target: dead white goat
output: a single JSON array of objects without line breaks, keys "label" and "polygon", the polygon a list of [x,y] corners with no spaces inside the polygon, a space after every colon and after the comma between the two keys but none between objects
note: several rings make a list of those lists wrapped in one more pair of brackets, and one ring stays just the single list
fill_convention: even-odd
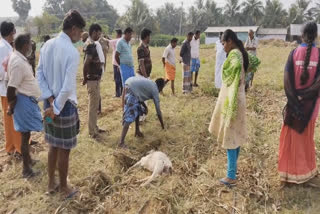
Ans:
[{"label": "dead white goat", "polygon": [[140,186],[145,186],[152,182],[154,179],[163,173],[172,173],[172,164],[170,160],[167,155],[162,152],[158,151],[151,150],[148,154],[148,155],[144,157],[134,165],[128,169],[127,173],[131,170],[136,167],[142,167],[154,173],[150,176],[144,179],[138,181],[140,182],[145,182]]}]

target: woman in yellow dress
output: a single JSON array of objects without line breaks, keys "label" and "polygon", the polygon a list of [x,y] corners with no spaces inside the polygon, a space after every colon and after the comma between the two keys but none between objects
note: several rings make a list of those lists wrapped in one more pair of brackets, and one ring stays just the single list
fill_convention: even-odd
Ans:
[{"label": "woman in yellow dress", "polygon": [[228,166],[227,171],[227,176],[220,180],[221,183],[230,186],[234,186],[236,182],[237,162],[241,146],[245,144],[247,140],[246,115],[245,75],[247,71],[255,72],[260,63],[259,59],[254,56],[247,53],[243,45],[242,41],[238,39],[236,34],[231,30],[227,30],[223,33],[222,42],[225,50],[228,56],[223,66],[222,77],[223,82],[222,85],[209,128],[209,132],[213,134],[217,139],[217,141],[222,143],[223,148],[227,149]]}]

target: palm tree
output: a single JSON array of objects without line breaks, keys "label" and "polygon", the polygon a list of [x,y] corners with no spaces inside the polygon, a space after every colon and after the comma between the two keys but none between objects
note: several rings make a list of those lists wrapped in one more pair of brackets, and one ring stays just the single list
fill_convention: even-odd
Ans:
[{"label": "palm tree", "polygon": [[243,10],[242,11],[243,15],[247,16],[246,17],[246,20],[248,25],[258,25],[260,21],[263,16],[263,12],[264,8],[262,1],[258,0],[246,0],[246,1],[242,3]]},{"label": "palm tree", "polygon": [[205,16],[203,17],[207,17],[207,25],[210,26],[218,26],[223,24],[222,8],[218,7],[217,3],[213,0],[208,0],[205,5],[206,10],[205,12]]},{"label": "palm tree", "polygon": [[176,35],[179,33],[180,18],[181,14],[180,9],[176,7],[175,7],[173,3],[165,3],[163,7],[159,8],[156,12],[157,20],[160,26],[160,32],[165,34]]},{"label": "palm tree", "polygon": [[222,9],[218,7],[216,2],[213,0],[208,0],[205,2],[202,0],[196,0],[195,5],[190,7],[189,12],[188,23],[188,27],[190,31],[196,30],[200,30],[202,32],[209,26],[214,26],[221,25],[222,21]]},{"label": "palm tree", "polygon": [[224,10],[224,15],[229,19],[225,21],[228,23],[226,24],[233,25],[238,25],[240,24],[241,10],[241,6],[239,2],[239,0],[226,0],[226,4]]},{"label": "palm tree", "polygon": [[297,24],[301,24],[311,19],[312,19],[312,9],[309,9],[309,5],[310,7],[311,0],[298,0],[293,4],[292,4],[289,10],[289,22],[292,23]]},{"label": "palm tree", "polygon": [[266,2],[264,19],[263,22],[263,26],[265,27],[269,27],[273,28],[278,27],[286,27],[287,23],[287,12],[284,8],[282,3],[278,0],[267,0]]},{"label": "palm tree", "polygon": [[132,5],[128,8],[127,12],[118,20],[118,24],[122,27],[124,28],[130,26],[132,27],[135,32],[139,35],[140,35],[141,30],[144,28],[148,28],[152,30],[155,26],[154,18],[147,4],[142,0],[131,0]]},{"label": "palm tree", "polygon": [[315,7],[314,7],[311,9],[313,14],[314,19],[318,24],[320,21],[320,0],[319,0],[315,3]]}]

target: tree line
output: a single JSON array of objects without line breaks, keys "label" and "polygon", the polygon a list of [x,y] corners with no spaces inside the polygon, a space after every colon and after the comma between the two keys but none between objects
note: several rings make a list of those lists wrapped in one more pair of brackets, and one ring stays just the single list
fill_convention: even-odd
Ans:
[{"label": "tree line", "polygon": [[[157,9],[153,9],[148,6],[144,0],[131,0],[131,3],[124,15],[120,16],[116,9],[109,4],[107,0],[46,0],[43,9],[43,15],[35,18],[34,22],[41,32],[50,32],[58,30],[62,19],[65,13],[71,9],[76,9],[91,22],[97,22],[102,25],[107,33],[111,32],[116,28],[123,28],[127,26],[131,26],[135,32],[139,32],[145,27],[149,28],[154,32],[169,35],[180,35],[190,31],[198,30],[203,31],[209,26],[232,26],[257,25],[269,28],[275,28],[286,27],[290,24],[301,24],[307,21],[315,21],[320,22],[320,0],[316,0],[313,5],[311,0],[296,0],[287,10],[280,0],[268,0],[264,1],[258,0],[226,0],[224,6],[219,6],[215,0],[196,0],[190,8],[186,9],[182,6],[171,3],[166,3],[161,7]],[[18,14],[20,23],[27,19],[29,11],[31,8],[30,0],[12,0],[13,8]]]}]

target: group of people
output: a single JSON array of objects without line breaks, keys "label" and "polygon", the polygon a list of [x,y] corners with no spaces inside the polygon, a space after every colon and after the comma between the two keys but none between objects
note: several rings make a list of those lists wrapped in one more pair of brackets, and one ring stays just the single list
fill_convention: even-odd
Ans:
[{"label": "group of people", "polygon": [[[219,90],[222,86],[222,67],[226,59],[227,53],[226,53],[222,44],[222,40],[223,32],[219,32],[219,38],[216,42],[216,55],[215,76],[215,87]],[[258,41],[253,30],[251,28],[248,33],[248,37],[244,45],[245,50],[249,53],[254,56],[257,56]],[[253,78],[254,76],[255,70],[251,70],[246,73],[245,78],[246,83],[245,84],[245,90],[248,91],[248,89],[252,86],[253,82]]]},{"label": "group of people", "polygon": [[[20,152],[23,160],[23,178],[34,177],[37,173],[31,169],[36,162],[29,156],[30,132],[45,131],[45,141],[49,144],[48,159],[48,195],[60,191],[68,199],[78,192],[67,184],[70,151],[77,145],[77,138],[80,128],[76,87],[77,83],[76,78],[81,55],[74,45],[82,38],[86,22],[77,10],[71,10],[66,15],[62,23],[63,30],[58,36],[47,41],[41,48],[36,77],[27,58],[32,54],[32,42],[29,34],[23,34],[15,37],[15,26],[9,22],[3,22],[0,27],[1,34],[0,49],[0,89],[5,131],[7,153]],[[314,142],[313,138],[316,119],[318,115],[320,102],[318,97],[319,91],[320,53],[314,43],[317,36],[317,25],[309,22],[305,27],[302,37],[305,42],[290,54],[285,70],[285,89],[288,100],[285,111],[285,119],[280,138],[279,169],[282,182],[302,183],[308,181],[317,174]],[[219,54],[216,59],[224,59],[224,63],[217,63],[221,73],[216,76],[216,83],[220,91],[208,131],[213,134],[227,151],[228,164],[226,177],[220,180],[223,185],[232,186],[236,184],[237,164],[241,147],[247,142],[246,113],[246,91],[248,80],[252,81],[253,75],[247,75],[255,72],[261,61],[252,53],[256,51],[257,45],[253,33],[249,33],[249,40],[246,48],[233,30],[227,30],[220,35]],[[166,79],[158,78],[154,83],[150,78],[152,63],[149,45],[152,31],[143,28],[140,36],[141,43],[137,50],[138,66],[136,75],[130,42],[134,31],[130,28],[126,28],[123,36],[121,30],[117,30],[117,38],[113,40],[106,39],[113,50],[113,63],[116,97],[122,97],[123,123],[119,147],[126,148],[125,139],[131,123],[135,122],[135,136],[142,137],[139,125],[139,118],[148,113],[147,100],[153,100],[161,126],[164,130],[159,94],[170,80],[173,95],[174,93],[175,67],[176,59],[174,51],[178,41],[175,37],[164,51],[162,60],[166,73]],[[84,44],[83,85],[87,85],[89,101],[88,106],[88,127],[90,137],[97,138],[103,131],[97,125],[97,116],[101,102],[100,89],[100,81],[105,69],[106,57],[99,41],[102,30],[98,24],[92,24],[89,29],[89,35]],[[181,48],[180,55],[183,66],[183,93],[190,93],[193,87],[198,86],[197,81],[200,64],[199,56],[200,40],[200,31],[189,33]],[[38,105],[39,100],[44,102],[43,116]],[[55,170],[59,170],[59,183],[55,177]],[[193,73],[195,73],[195,78],[193,83]]]},{"label": "group of people", "polygon": [[[281,130],[279,150],[278,169],[281,181],[284,186],[291,183],[298,184],[306,183],[314,186],[317,181],[314,182],[314,178],[318,175],[314,137],[314,131],[320,108],[320,100],[319,96],[320,88],[320,49],[316,47],[316,40],[318,36],[318,30],[316,22],[309,22],[304,25],[302,36],[303,43],[293,50],[290,54],[285,67],[284,76],[284,87],[286,96],[288,100],[283,112],[283,116],[284,122]],[[237,177],[237,163],[239,156],[241,146],[247,142],[246,114],[246,97],[245,92],[251,86],[254,74],[261,61],[256,56],[258,42],[254,37],[254,32],[249,30],[249,37],[244,46],[233,31],[227,30],[221,36],[221,40],[217,42],[216,86],[221,87],[218,99],[214,110],[208,132],[212,133],[227,151],[227,176],[219,181],[228,186],[232,186],[236,185]],[[227,56],[225,60],[221,45]],[[221,61],[226,60],[222,64],[217,61]]]},{"label": "group of people", "polygon": [[[75,10],[70,10],[66,15],[63,21],[61,34],[52,39],[46,39],[45,43],[41,46],[38,65],[34,73],[34,57],[35,49],[30,34],[22,34],[15,37],[16,30],[14,24],[10,22],[2,22],[0,28],[1,33],[0,48],[0,81],[2,108],[4,115],[4,119],[6,150],[9,154],[21,154],[23,165],[22,174],[24,178],[29,178],[39,174],[31,168],[37,162],[32,159],[29,152],[31,132],[40,132],[44,130],[45,140],[49,145],[48,158],[48,193],[50,194],[60,191],[68,198],[73,196],[77,191],[70,187],[67,182],[70,150],[77,145],[77,136],[80,130],[80,125],[77,105],[78,103],[76,91],[76,77],[80,61],[80,53],[74,45],[81,39],[84,41],[83,78],[82,84],[87,86],[88,96],[88,124],[89,136],[98,140],[100,134],[106,132],[97,126],[97,116],[101,109],[100,82],[106,67],[106,53],[100,42],[102,31],[101,25],[93,24],[89,27],[88,37],[84,39],[84,30],[86,23],[80,13]],[[139,118],[148,113],[148,107],[146,101],[152,99],[162,128],[165,129],[160,108],[160,100],[159,95],[168,81],[172,81],[172,91],[174,95],[175,64],[176,60],[174,50],[178,42],[176,38],[172,39],[170,44],[163,54],[163,61],[166,72],[166,79],[158,78],[155,82],[150,79],[152,64],[149,46],[152,31],[143,28],[140,37],[141,43],[137,50],[138,62],[137,72],[135,74],[131,43],[133,31],[131,28],[126,28],[122,36],[122,30],[116,30],[117,38],[113,40],[107,38],[103,38],[113,50],[112,59],[114,74],[116,97],[122,97],[123,117],[123,127],[118,147],[126,148],[125,138],[131,123],[136,122],[135,136],[143,137],[139,127]],[[196,76],[194,86],[197,86],[197,80],[200,63],[199,57],[200,39],[200,31],[195,36],[190,32],[180,55],[184,64],[184,77],[190,77],[190,61]],[[191,92],[190,78],[183,83],[190,83],[185,92]],[[43,115],[37,103],[43,100]],[[55,170],[59,170],[59,183],[55,177]],[[197,47],[197,51],[190,47]]]}]

